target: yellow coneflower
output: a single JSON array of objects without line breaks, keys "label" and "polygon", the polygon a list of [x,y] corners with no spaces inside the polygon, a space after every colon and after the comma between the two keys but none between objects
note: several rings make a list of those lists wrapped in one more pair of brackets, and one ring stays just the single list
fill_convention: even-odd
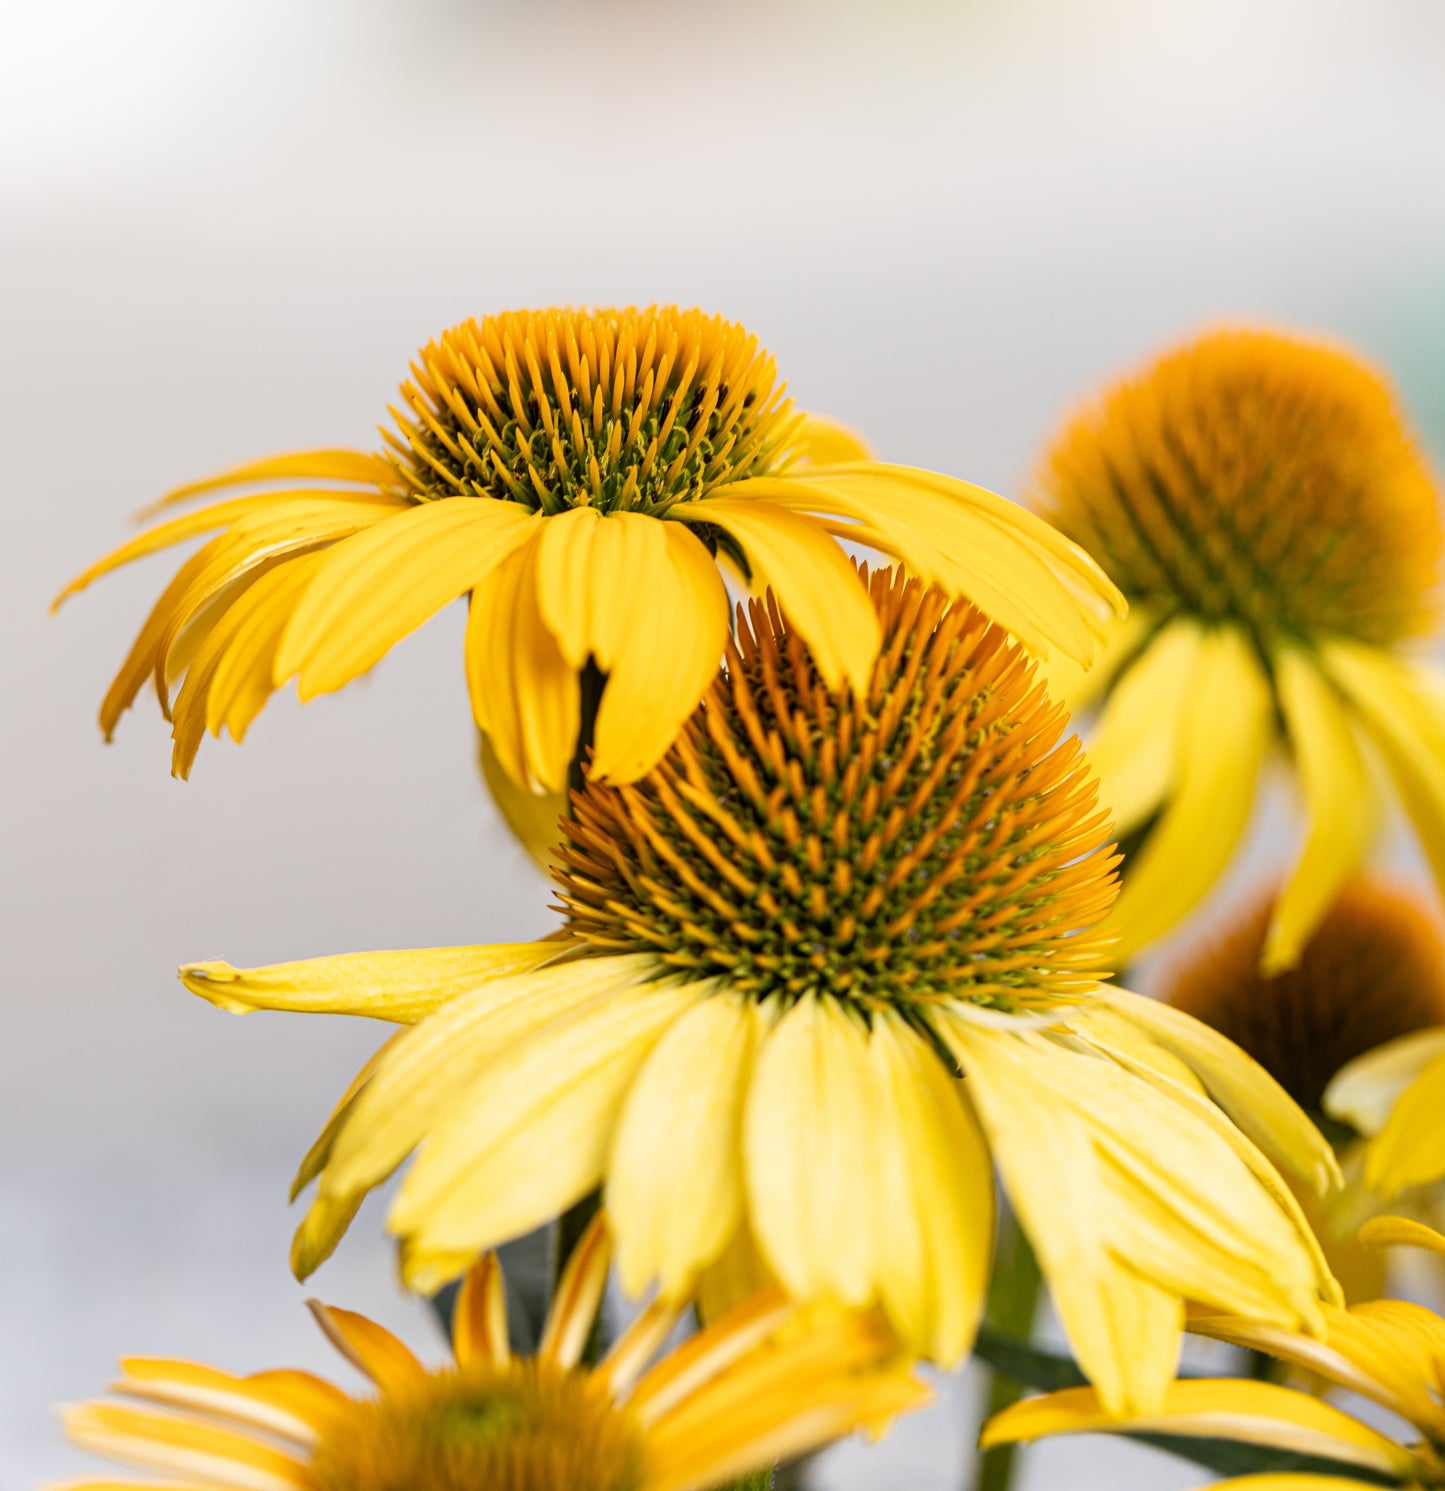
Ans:
[{"label": "yellow coneflower", "polygon": [[1184,1015],[1098,983],[1108,944],[1093,930],[1114,896],[1113,864],[1091,776],[1022,651],[969,604],[885,572],[868,584],[884,643],[866,690],[834,689],[792,625],[759,602],[740,620],[727,667],[662,763],[634,785],[587,784],[574,794],[555,873],[566,917],[555,938],[536,944],[355,955],[247,971],[212,962],[181,970],[186,986],[220,1006],[363,1014],[408,1025],[356,1080],[301,1169],[297,1185],[320,1181],[292,1260],[303,1274],[329,1253],[365,1194],[418,1150],[389,1215],[414,1285],[434,1288],[478,1248],[527,1230],[604,1184],[625,1288],[724,1295],[761,1270],[799,1297],[881,1305],[910,1348],[950,1364],[972,1343],[989,1271],[996,1163],[1041,1259],[1078,1355],[1112,1403],[1151,1402],[1171,1376],[1185,1298],[1307,1326],[1334,1284],[1284,1183],[1205,1091],[1256,1137],[1322,1186],[1334,1171],[1329,1147],[1277,1085],[1232,1045]]},{"label": "yellow coneflower", "polygon": [[[1197,1379],[1173,1383],[1160,1410],[1120,1418],[1089,1389],[1067,1390],[1032,1399],[1004,1411],[985,1426],[981,1441],[984,1448],[1070,1433],[1119,1432],[1230,1440],[1337,1463],[1337,1472],[1260,1474],[1223,1481],[1216,1486],[1251,1491],[1341,1491],[1378,1486],[1380,1479],[1409,1488],[1445,1487],[1445,1319],[1420,1305],[1381,1298],[1346,1310],[1325,1306],[1325,1331],[1316,1339],[1248,1319],[1202,1316],[1190,1320],[1191,1332],[1271,1355],[1385,1408],[1419,1430],[1422,1438],[1404,1445],[1369,1424],[1309,1394],[1265,1382],[1230,1379]],[[1445,1255],[1445,1237],[1408,1219],[1380,1218],[1368,1224],[1361,1236],[1371,1245],[1406,1244]]]},{"label": "yellow coneflower", "polygon": [[[683,1311],[658,1303],[644,1310],[595,1368],[580,1365],[608,1275],[608,1244],[600,1217],[573,1251],[535,1357],[515,1357],[509,1349],[505,1297],[496,1257],[488,1254],[471,1268],[459,1294],[454,1323],[454,1365],[428,1370],[399,1339],[362,1315],[312,1303],[318,1323],[341,1355],[370,1380],[371,1392],[359,1398],[310,1373],[285,1369],[238,1377],[194,1362],[129,1358],[111,1391],[146,1407],[106,1401],[79,1405],[64,1416],[70,1438],[96,1453],[183,1480],[186,1491],[660,1491],[698,1491],[883,1422],[927,1399],[927,1388],[902,1365],[896,1341],[879,1318],[828,1308],[802,1312],[776,1291],[757,1297],[702,1330],[649,1368]],[[116,1491],[114,1478],[69,1482],[66,1491]]]},{"label": "yellow coneflower", "polygon": [[[170,492],[159,508],[212,492],[288,484],[235,497],[151,528],[76,578],[61,599],[127,561],[206,534],[216,534],[185,563],[158,600],[101,707],[106,737],[149,676],[170,718],[170,685],[184,675],[174,706],[174,772],[187,775],[205,731],[241,738],[274,690],[295,676],[302,699],[342,688],[450,601],[470,596],[465,669],[476,719],[507,776],[530,790],[561,790],[578,750],[591,746],[591,771],[601,779],[631,781],[657,761],[706,688],[722,656],[730,611],[717,560],[775,591],[832,687],[865,681],[879,645],[876,617],[834,534],[883,551],[952,591],[968,595],[1031,647],[1086,659],[1118,594],[1089,558],[1032,514],[978,487],[935,473],[871,461],[855,436],[792,407],[768,354],[744,327],[695,311],[653,309],[519,312],[463,322],[421,350],[379,454],[321,449],[255,461]],[[590,670],[602,693],[594,725],[580,700],[579,677]]]},{"label": "yellow coneflower", "polygon": [[[1437,916],[1406,893],[1379,882],[1353,882],[1342,891],[1304,946],[1299,962],[1285,972],[1267,976],[1258,966],[1276,904],[1273,894],[1258,897],[1235,921],[1167,965],[1159,992],[1167,1002],[1218,1030],[1260,1063],[1313,1118],[1324,1119],[1329,1085],[1360,1058],[1427,1031],[1445,1054],[1445,939]],[[1393,1194],[1373,1199],[1364,1177],[1369,1146],[1361,1146],[1357,1127],[1331,1125],[1347,1186],[1323,1204],[1301,1197],[1325,1242],[1333,1269],[1350,1298],[1372,1298],[1384,1285],[1380,1251],[1358,1247],[1354,1238],[1361,1222]],[[1434,1132],[1445,1107],[1444,1088],[1435,1100],[1436,1123],[1421,1127]],[[1445,1148],[1437,1146],[1441,1160],[1431,1179],[1445,1175]]]},{"label": "yellow coneflower", "polygon": [[1066,426],[1049,451],[1039,482],[1038,510],[1094,552],[1131,601],[1131,616],[1072,695],[1076,704],[1108,691],[1090,751],[1121,835],[1151,829],[1129,868],[1115,914],[1124,959],[1169,930],[1207,893],[1231,858],[1250,818],[1260,771],[1278,734],[1298,774],[1310,826],[1300,856],[1276,904],[1263,955],[1267,972],[1292,964],[1337,891],[1361,863],[1376,814],[1362,745],[1382,757],[1440,879],[1445,880],[1445,679],[1402,649],[1434,628],[1443,538],[1436,487],[1389,388],[1380,376],[1343,351],[1286,336],[1224,330],[1198,339],[1120,383]]}]

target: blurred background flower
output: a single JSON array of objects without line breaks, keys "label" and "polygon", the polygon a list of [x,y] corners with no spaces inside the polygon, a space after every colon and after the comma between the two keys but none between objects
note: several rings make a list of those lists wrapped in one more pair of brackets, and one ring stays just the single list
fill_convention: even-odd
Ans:
[{"label": "blurred background flower", "polygon": [[[304,957],[339,947],[432,945],[540,935],[551,925],[544,882],[506,835],[476,777],[466,695],[456,685],[461,609],[430,624],[362,685],[307,707],[279,699],[244,752],[219,751],[184,788],[165,775],[168,728],[151,709],[138,713],[108,752],[97,744],[93,709],[139,616],[170,573],[164,556],[117,576],[60,624],[44,615],[50,596],[160,490],[235,459],[322,442],[368,448],[399,369],[434,328],[508,305],[678,300],[743,320],[775,353],[797,400],[864,430],[880,457],[958,473],[1011,495],[1078,394],[1215,319],[1261,320],[1331,334],[1388,368],[1438,460],[1445,427],[1445,227],[1445,102],[1438,85],[1445,16],[1431,0],[1153,6],[1142,0],[910,0],[754,1],[736,6],[368,0],[55,2],[0,17],[0,340],[14,534],[3,572],[4,958],[7,1039],[0,1051],[0,1115],[5,1125],[0,1432],[16,1484],[81,1470],[59,1441],[49,1406],[104,1378],[118,1348],[328,1367],[280,1265],[294,1223],[277,1184],[377,1037],[324,1022],[218,1022],[171,981],[178,957],[236,948],[237,927],[266,926],[266,957]],[[830,1488],[888,1481],[924,1491],[955,1487],[964,1455],[963,1386],[945,1382],[939,1405],[902,1423],[878,1448],[832,1451],[817,1472]],[[1022,1485],[1187,1487],[1201,1475],[1130,1444],[1058,1442],[1028,1452]],[[331,1262],[327,1291],[419,1340],[418,1311],[398,1298],[379,1229],[361,1229]],[[1278,793],[1264,801],[1237,873],[1284,870],[1292,850]],[[1398,867],[1420,872],[1402,839]]]}]

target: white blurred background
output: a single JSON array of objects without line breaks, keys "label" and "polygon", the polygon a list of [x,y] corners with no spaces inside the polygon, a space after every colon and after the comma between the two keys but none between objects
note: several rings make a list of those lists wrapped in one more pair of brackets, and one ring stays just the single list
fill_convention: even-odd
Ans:
[{"label": "white blurred background", "polygon": [[[358,948],[495,940],[546,929],[548,891],[505,838],[474,776],[455,609],[397,650],[367,683],[305,707],[277,699],[243,748],[208,741],[189,786],[169,779],[167,729],[147,697],[104,750],[93,717],[108,680],[170,568],[164,558],[114,577],[49,620],[46,603],[66,578],[126,535],[129,513],[170,485],[245,457],[299,446],[367,444],[415,346],[462,316],[535,303],[681,300],[743,319],[771,346],[800,401],[868,431],[882,453],[1016,492],[1062,409],[1099,379],[1213,318],[1244,316],[1328,330],[1389,364],[1437,451],[1445,430],[1445,12],[1436,1],[850,0],[709,5],[445,0],[9,0],[0,10],[0,357],[5,476],[0,823],[0,1436],[7,1489],[93,1466],[61,1445],[50,1405],[98,1391],[119,1352],[190,1354],[235,1368],[329,1363],[286,1270],[288,1175],[339,1090],[380,1038],[376,1027],[261,1015],[240,1023],[188,998],[172,976],[178,960],[223,956],[244,964]],[[948,1385],[939,1406],[873,1449],[843,1448],[822,1467],[826,1485],[952,1491],[964,1464],[966,1385]],[[398,1293],[374,1204],[314,1287],[439,1349],[423,1310]],[[1095,1441],[1032,1451],[1023,1484],[1177,1489],[1206,1477],[1147,1451]],[[1250,875],[1285,852],[1273,817],[1257,834]]]}]

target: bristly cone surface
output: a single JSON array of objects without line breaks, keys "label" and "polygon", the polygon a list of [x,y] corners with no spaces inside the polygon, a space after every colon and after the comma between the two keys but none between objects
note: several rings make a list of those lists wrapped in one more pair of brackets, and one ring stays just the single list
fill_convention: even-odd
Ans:
[{"label": "bristly cone surface", "polygon": [[884,627],[884,649],[866,694],[827,690],[797,632],[756,601],[740,620],[726,669],[668,757],[641,782],[617,787],[589,783],[566,826],[559,879],[571,936],[604,951],[649,951],[688,978],[724,977],[729,988],[789,1003],[813,992],[874,1008],[969,1000],[1006,1009],[1064,997],[1097,981],[1108,944],[1087,930],[1105,914],[1116,892],[1113,857],[1102,850],[1108,826],[1076,739],[1061,742],[1067,716],[1048,700],[1023,652],[973,607],[885,570],[867,579]]},{"label": "bristly cone surface", "polygon": [[1260,331],[1222,330],[1196,339],[1115,386],[1067,425],[1046,456],[1036,509],[1096,556],[1127,596],[1164,617],[1179,613],[1242,624],[1258,638],[1336,635],[1382,645],[1425,633],[1438,619],[1436,590],[1445,545],[1434,482],[1389,386],[1373,369],[1331,346]]}]

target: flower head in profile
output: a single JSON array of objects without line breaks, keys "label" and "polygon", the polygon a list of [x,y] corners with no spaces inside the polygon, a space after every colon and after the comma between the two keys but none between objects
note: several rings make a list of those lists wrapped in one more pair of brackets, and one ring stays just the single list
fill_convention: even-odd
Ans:
[{"label": "flower head in profile", "polygon": [[[337,1350],[370,1381],[369,1391],[357,1397],[308,1372],[282,1370],[241,1377],[182,1360],[128,1359],[111,1391],[128,1402],[90,1402],[66,1411],[66,1430],[79,1445],[144,1470],[172,1475],[189,1491],[636,1491],[699,1491],[879,1423],[926,1400],[928,1390],[902,1364],[895,1341],[878,1318],[829,1309],[802,1312],[775,1291],[747,1302],[650,1365],[684,1312],[671,1304],[646,1307],[595,1368],[580,1365],[606,1281],[609,1247],[599,1218],[570,1258],[535,1356],[519,1357],[510,1350],[501,1274],[493,1254],[472,1265],[459,1294],[454,1322],[454,1364],[429,1370],[399,1340],[364,1316],[312,1303],[316,1319]],[[110,1477],[71,1483],[67,1491],[100,1491],[118,1484]]]},{"label": "flower head in profile", "polygon": [[739,622],[726,667],[662,763],[632,785],[584,784],[558,850],[562,926],[540,943],[354,955],[248,971],[213,962],[181,970],[188,988],[219,1005],[371,1015],[405,1026],[358,1077],[303,1165],[297,1184],[319,1183],[293,1259],[305,1273],[333,1247],[366,1193],[415,1154],[389,1214],[412,1283],[435,1288],[478,1249],[530,1229],[602,1185],[616,1233],[623,1286],[720,1300],[771,1276],[796,1297],[881,1307],[909,1348],[946,1364],[959,1361],[974,1337],[990,1265],[995,1162],[1035,1246],[1078,1355],[1114,1404],[1153,1401],[1171,1376],[1186,1298],[1308,1328],[1333,1284],[1292,1197],[1248,1134],[1323,1185],[1334,1169],[1329,1147],[1277,1085],[1227,1041],[1180,1013],[1099,984],[1108,946],[1095,929],[1114,896],[1113,862],[1090,774],[1023,652],[971,605],[886,571],[867,581],[884,643],[866,688],[834,687],[789,619],[758,601]]},{"label": "flower head in profile", "polygon": [[1065,427],[1046,456],[1036,508],[1097,556],[1131,601],[1131,613],[1072,697],[1106,696],[1090,751],[1121,835],[1148,832],[1131,862],[1115,913],[1125,959],[1169,930],[1202,899],[1226,868],[1248,824],[1262,767],[1275,744],[1283,745],[1298,778],[1309,820],[1304,846],[1275,906],[1262,955],[1267,972],[1293,963],[1335,894],[1362,862],[1377,813],[1365,757],[1380,756],[1440,878],[1445,881],[1445,680],[1408,651],[1436,627],[1443,536],[1436,485],[1390,389],[1379,375],[1342,350],[1257,331],[1222,331],[1199,338],[1115,386]]},{"label": "flower head in profile", "polygon": [[[1445,1487],[1445,1321],[1421,1304],[1379,1298],[1345,1309],[1325,1305],[1325,1326],[1317,1339],[1247,1318],[1199,1315],[1190,1320],[1190,1332],[1267,1354],[1387,1410],[1419,1431],[1419,1439],[1403,1444],[1370,1424],[1312,1395],[1267,1382],[1230,1379],[1185,1379],[1171,1385],[1160,1409],[1141,1415],[1114,1416],[1091,1389],[1068,1390],[1030,1399],[999,1414],[985,1426],[981,1442],[985,1448],[1070,1433],[1113,1432],[1228,1440],[1333,1464],[1315,1470],[1245,1476],[1215,1484],[1244,1491],[1359,1491],[1385,1483],[1414,1488]],[[1368,1223],[1362,1240],[1374,1247],[1403,1243],[1445,1256],[1445,1237],[1409,1219],[1386,1217]]]},{"label": "flower head in profile", "polygon": [[[1379,1146],[1361,1142],[1361,1133],[1378,1133],[1384,1118],[1352,1123],[1337,1101],[1341,1089],[1362,1108],[1372,1066],[1392,1069],[1396,1095],[1405,1082],[1397,1060],[1400,1049],[1445,1051],[1445,940],[1438,916],[1408,894],[1380,882],[1356,881],[1346,886],[1310,936],[1295,966],[1270,976],[1258,967],[1276,904],[1274,894],[1260,896],[1233,922],[1168,964],[1158,993],[1170,1004],[1220,1031],[1261,1064],[1334,1138],[1347,1186],[1323,1202],[1301,1198],[1324,1242],[1334,1270],[1351,1298],[1373,1298],[1384,1288],[1381,1250],[1361,1247],[1354,1239],[1361,1222],[1404,1188],[1378,1186]],[[1389,1143],[1430,1144],[1445,1110],[1445,1088],[1439,1088],[1430,1107],[1416,1108],[1416,1119],[1432,1111],[1436,1122],[1396,1121]],[[1436,1141],[1437,1158],[1422,1179],[1445,1179],[1445,1144]],[[1396,1100],[1376,1091],[1373,1100],[1388,1115]],[[1428,1215],[1431,1197],[1419,1200]]]},{"label": "flower head in profile", "polygon": [[[149,677],[174,727],[173,770],[186,776],[205,732],[242,737],[273,691],[294,677],[302,699],[341,689],[449,602],[470,596],[464,660],[474,715],[506,777],[530,791],[561,791],[574,758],[586,747],[597,778],[628,782],[655,765],[715,674],[730,614],[718,560],[776,594],[832,687],[864,684],[880,645],[876,616],[836,536],[887,552],[951,591],[968,595],[1028,645],[1086,660],[1118,593],[1086,555],[1029,512],[962,480],[874,461],[847,431],[794,409],[767,353],[744,327],[693,310],[647,309],[521,312],[464,321],[421,350],[379,454],[324,449],[254,461],[171,492],[159,508],[213,492],[245,493],[155,525],[75,579],[62,598],[127,561],[209,534],[158,599],[100,709],[107,737]],[[593,724],[582,683],[600,695]]]}]

